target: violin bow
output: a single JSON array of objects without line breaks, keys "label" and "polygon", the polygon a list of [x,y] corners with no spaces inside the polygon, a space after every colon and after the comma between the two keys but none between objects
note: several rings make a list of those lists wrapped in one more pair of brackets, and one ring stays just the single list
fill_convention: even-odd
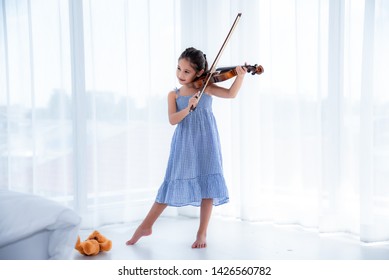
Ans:
[{"label": "violin bow", "polygon": [[[232,35],[232,34],[236,27],[241,17],[242,13],[238,13],[228,34],[214,61],[213,62],[209,72],[202,87],[198,96],[198,101],[200,101],[205,89],[207,86],[212,76],[216,71],[216,66],[226,46]],[[194,111],[197,108],[192,105],[190,112]]]}]

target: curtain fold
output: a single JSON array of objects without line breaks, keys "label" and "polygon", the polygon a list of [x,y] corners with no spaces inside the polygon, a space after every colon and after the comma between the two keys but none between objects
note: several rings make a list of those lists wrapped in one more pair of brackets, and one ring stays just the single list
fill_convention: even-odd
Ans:
[{"label": "curtain fold", "polygon": [[[178,57],[184,48],[191,46],[204,50],[211,64],[237,13],[242,11],[242,17],[220,61],[220,67],[246,63],[263,65],[265,72],[259,76],[248,75],[238,97],[233,100],[214,99],[214,110],[221,138],[225,175],[232,203],[215,208],[215,214],[252,221],[264,221],[282,224],[296,224],[315,229],[320,233],[345,232],[358,236],[364,242],[389,241],[389,88],[386,75],[389,71],[389,3],[384,0],[257,0],[201,1],[71,0],[26,0],[16,1],[0,0],[0,188],[34,193],[49,197],[76,209],[83,218],[83,228],[142,219],[148,210],[163,179],[174,128],[167,123],[167,93],[178,85],[174,74]],[[180,208],[178,213],[184,215],[198,215],[198,208]],[[166,215],[177,215],[177,208],[167,210]]]}]

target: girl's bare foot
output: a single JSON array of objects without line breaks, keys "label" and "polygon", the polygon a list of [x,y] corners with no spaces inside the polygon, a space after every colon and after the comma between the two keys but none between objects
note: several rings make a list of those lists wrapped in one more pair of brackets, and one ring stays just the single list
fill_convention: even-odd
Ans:
[{"label": "girl's bare foot", "polygon": [[131,239],[126,242],[126,245],[134,245],[140,238],[144,236],[148,236],[152,234],[152,229],[150,228],[145,228],[138,227],[134,234],[133,235]]},{"label": "girl's bare foot", "polygon": [[206,238],[206,234],[197,234],[197,238],[195,242],[192,244],[192,248],[205,248],[207,247]]}]

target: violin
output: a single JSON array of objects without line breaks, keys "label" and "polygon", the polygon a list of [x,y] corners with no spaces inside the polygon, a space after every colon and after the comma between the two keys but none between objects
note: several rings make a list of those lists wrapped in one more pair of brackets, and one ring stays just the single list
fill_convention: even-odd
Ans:
[{"label": "violin", "polygon": [[[225,67],[217,68],[216,70],[209,79],[209,83],[216,83],[225,81],[234,77],[237,76],[236,67],[238,66],[233,66],[229,67]],[[253,75],[257,74],[258,75],[262,74],[264,72],[264,68],[260,65],[254,64],[256,65],[247,65],[241,66],[246,68],[247,69],[247,73],[251,73]],[[191,83],[192,86],[197,89],[203,87],[205,82],[206,82],[209,73],[207,72],[195,80]]]},{"label": "violin", "polygon": [[[219,71],[217,71],[216,66],[227,44],[241,17],[242,13],[238,13],[232,26],[224,42],[211,66],[210,70],[206,73],[194,81],[193,87],[201,88],[198,95],[196,95],[198,100],[199,101],[203,94],[206,87],[211,80],[214,82],[220,82],[236,76],[237,74],[235,70],[236,67],[229,67],[219,68]],[[261,74],[264,70],[262,66],[253,65],[255,66],[244,65],[243,67],[247,67],[247,72],[251,72],[253,74]],[[197,108],[192,105],[190,109],[190,112],[194,111]],[[201,81],[197,85],[196,81]]]}]

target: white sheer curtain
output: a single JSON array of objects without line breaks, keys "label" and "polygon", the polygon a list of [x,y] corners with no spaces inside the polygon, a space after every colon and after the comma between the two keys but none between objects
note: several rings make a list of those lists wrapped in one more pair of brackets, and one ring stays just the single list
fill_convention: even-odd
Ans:
[{"label": "white sheer curtain", "polygon": [[162,181],[169,150],[169,144],[173,128],[169,125],[167,117],[167,93],[175,87],[175,71],[179,38],[176,31],[177,21],[177,1],[106,1],[84,0],[83,7],[85,70],[85,97],[87,109],[85,128],[87,132],[85,137],[87,145],[85,178],[88,201],[80,204],[89,206],[86,212],[91,217],[91,224],[112,223],[137,219],[144,215],[154,200],[156,191]]},{"label": "white sheer curtain", "polygon": [[[264,65],[265,73],[260,76],[248,76],[238,98],[233,101],[214,99],[214,108],[222,143],[225,173],[232,203],[215,208],[216,214],[253,221],[267,221],[282,224],[298,224],[325,232],[350,232],[366,242],[389,240],[389,87],[385,79],[389,69],[389,16],[389,2],[384,0],[301,0],[159,1],[101,0],[13,1],[1,0],[0,12],[0,187],[40,194],[68,204],[82,214],[84,227],[141,219],[150,206],[163,179],[173,128],[167,122],[166,94],[177,84],[175,77],[176,59],[184,47],[193,46],[203,50],[212,62],[237,13],[242,12],[243,16],[220,62],[220,66],[247,63]],[[182,208],[180,214],[191,214],[199,209]]]},{"label": "white sheer curtain", "polygon": [[0,167],[0,183],[1,188],[37,193],[46,196],[55,197],[65,203],[71,203],[73,199],[72,160],[73,147],[72,142],[72,111],[69,50],[69,22],[68,5],[66,1],[39,1],[1,1],[0,6],[0,154],[1,158]]},{"label": "white sheer curtain", "polygon": [[167,93],[174,88],[176,63],[180,39],[177,29],[180,25],[177,14],[179,6],[178,1],[131,1],[61,0],[15,1],[1,0],[0,38],[1,96],[0,105],[1,153],[0,174],[1,188],[36,193],[62,202],[77,210],[83,218],[82,227],[90,227],[139,219],[148,210],[163,179],[173,127],[169,125],[167,117]]},{"label": "white sheer curtain", "polygon": [[[388,70],[388,56],[383,49],[388,48],[389,10],[388,1],[339,1],[278,0],[274,1],[204,1],[202,6],[193,6],[191,10],[194,15],[203,11],[205,21],[213,36],[205,38],[201,43],[201,48],[213,53],[222,41],[232,20],[238,11],[244,14],[222,63],[234,65],[245,62],[263,64],[266,73],[259,77],[247,77],[238,99],[231,102],[217,101],[216,109],[224,152],[226,174],[231,194],[231,204],[217,210],[222,215],[238,217],[245,220],[275,222],[281,224],[297,224],[316,229],[320,232],[348,232],[359,236],[363,242],[389,240],[389,186],[389,110],[389,87],[384,77]],[[194,43],[189,37],[183,38],[184,45]],[[193,16],[193,26],[196,20]]]}]

